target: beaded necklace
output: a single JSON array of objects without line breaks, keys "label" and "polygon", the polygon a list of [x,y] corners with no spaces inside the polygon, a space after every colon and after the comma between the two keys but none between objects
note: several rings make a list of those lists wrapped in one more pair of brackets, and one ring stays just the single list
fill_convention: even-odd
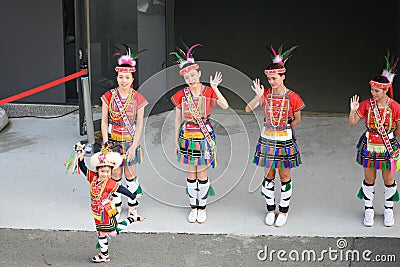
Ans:
[{"label": "beaded necklace", "polygon": [[133,90],[131,87],[129,93],[122,110],[118,111],[113,111],[112,108],[112,104],[111,104],[116,96],[117,96],[118,90],[114,90],[114,91],[112,94],[112,95],[109,106],[109,114],[111,118],[113,121],[117,121],[121,119],[122,115],[125,113],[127,108],[131,101],[131,99],[133,95]]},{"label": "beaded necklace", "polygon": [[[203,99],[202,95],[204,91],[205,87],[206,86],[202,86],[202,88],[198,97],[197,110],[202,110],[203,104]],[[194,99],[193,93],[190,90],[190,94],[188,94],[189,102],[193,102],[193,104],[195,104]],[[194,116],[190,111],[191,119],[194,121],[196,121]]]},{"label": "beaded necklace", "polygon": [[[272,108],[273,110],[273,100],[272,102],[273,97],[273,93],[271,93],[271,97],[269,105],[269,109],[270,119],[271,125],[275,128],[277,128],[279,125],[282,118],[283,110],[285,106],[286,94],[287,94],[287,90],[285,87],[285,93],[283,94],[283,98],[281,102],[281,105],[278,118],[276,119],[275,120]],[[275,125],[274,122],[277,122]],[[272,92],[272,89],[271,90]]]},{"label": "beaded necklace", "polygon": [[[384,107],[382,119],[381,120],[379,125],[376,118],[374,119],[374,123],[377,130],[378,130],[383,128],[386,120],[386,113],[389,107],[389,98],[388,98]],[[374,111],[373,109],[374,114],[379,114],[379,108],[377,104],[373,106]],[[389,123],[389,127],[388,131],[392,130],[391,129],[391,122],[392,122],[391,118],[391,114],[390,113]]]}]

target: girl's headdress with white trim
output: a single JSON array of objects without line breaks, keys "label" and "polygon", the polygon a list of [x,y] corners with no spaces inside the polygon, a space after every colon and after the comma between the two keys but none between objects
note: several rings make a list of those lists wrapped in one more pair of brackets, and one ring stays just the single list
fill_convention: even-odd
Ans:
[{"label": "girl's headdress with white trim", "polygon": [[283,50],[283,46],[284,42],[279,46],[278,51],[276,51],[271,44],[269,50],[271,51],[272,57],[272,61],[273,65],[274,63],[278,64],[282,66],[281,68],[268,68],[268,67],[264,70],[264,74],[267,75],[269,74],[284,73],[286,72],[286,69],[284,65],[286,61],[291,55],[292,51],[298,47],[297,45],[292,47],[291,48],[284,51]]},{"label": "girl's headdress with white trim", "polygon": [[194,69],[199,69],[199,66],[195,61],[192,54],[194,49],[195,48],[199,46],[204,46],[201,44],[196,44],[188,48],[186,53],[180,48],[176,45],[176,51],[168,53],[176,57],[175,61],[172,62],[177,63],[179,63],[179,67],[182,69],[178,73],[182,76],[186,73]]},{"label": "girl's headdress with white trim", "polygon": [[386,78],[386,79],[390,82],[386,83],[379,82],[372,80],[369,81],[370,86],[383,89],[389,89],[390,91],[389,93],[391,97],[393,97],[393,93],[392,84],[395,74],[396,69],[399,58],[396,58],[394,55],[390,56],[390,54],[389,50],[387,50],[387,54],[388,55],[384,56],[386,63],[385,67],[380,75],[381,76]]},{"label": "girl's headdress with white trim", "polygon": [[[135,65],[136,67],[136,60],[139,56],[141,54],[146,51],[148,49],[144,49],[136,53],[131,52],[131,49],[125,44],[123,44],[126,50],[126,54],[123,54],[120,49],[116,46],[113,46],[116,48],[117,52],[112,55],[112,57],[119,56],[120,56],[118,60],[118,66],[114,67],[116,72],[121,72],[126,73],[135,72],[136,70]],[[120,66],[123,65],[129,65],[129,67],[127,66]]]}]

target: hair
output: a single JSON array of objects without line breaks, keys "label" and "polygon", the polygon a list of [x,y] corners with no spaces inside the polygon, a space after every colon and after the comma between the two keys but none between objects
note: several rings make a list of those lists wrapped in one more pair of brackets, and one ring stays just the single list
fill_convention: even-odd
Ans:
[{"label": "hair", "polygon": [[182,69],[183,69],[192,65],[198,64],[196,63],[187,63],[183,65]]},{"label": "hair", "polygon": [[112,172],[113,168],[112,166],[104,165],[102,166],[100,166],[96,167],[97,174],[99,170],[100,169],[104,167],[109,167],[111,170]]},{"label": "hair", "polygon": [[385,77],[381,75],[377,75],[379,76],[374,77],[372,80],[376,82],[383,83],[389,83],[390,81]]},{"label": "hair", "polygon": [[[282,64],[278,63],[273,63],[269,65],[265,68],[268,70],[279,69],[285,68],[284,67]],[[284,73],[277,73],[281,76],[286,74],[286,72]]]},{"label": "hair", "polygon": [[[122,65],[118,65],[118,67],[133,67],[131,65],[127,64],[120,64]],[[134,72],[129,72],[133,75],[131,76],[134,77]],[[116,74],[116,78],[118,75],[118,71]]]}]

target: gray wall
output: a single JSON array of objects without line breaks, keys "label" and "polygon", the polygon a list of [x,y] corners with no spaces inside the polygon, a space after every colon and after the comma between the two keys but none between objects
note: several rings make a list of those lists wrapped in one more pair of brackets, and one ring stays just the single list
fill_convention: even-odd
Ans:
[{"label": "gray wall", "polygon": [[[65,76],[64,69],[63,21],[62,4],[62,0],[37,0],[33,1],[21,0],[15,0],[11,1],[2,1],[0,5],[0,32],[2,36],[0,44],[1,63],[0,64],[0,99],[2,99]],[[41,103],[65,103],[65,90],[63,84],[53,88],[20,100],[18,102]]]},{"label": "gray wall", "polygon": [[[148,51],[141,55],[138,76],[140,83],[139,91],[143,94],[150,104],[155,103],[160,100],[161,96],[166,92],[166,84],[165,75],[157,75],[157,79],[153,75],[159,72],[163,69],[162,64],[165,59],[166,53],[166,39],[165,26],[166,18],[165,5],[161,4],[151,5],[147,8],[147,12],[138,12],[137,20],[138,26],[138,50],[144,49],[148,49]],[[147,3],[147,0],[138,0],[137,2],[139,7]],[[152,107],[154,106],[150,105],[151,108],[145,109],[146,114],[153,112]]]},{"label": "gray wall", "polygon": [[[399,34],[396,26],[398,22],[398,2],[393,0],[381,1],[375,0],[367,1],[284,1],[258,0],[236,1],[213,1],[209,0],[195,1],[175,0],[175,37],[176,43],[181,37],[187,44],[202,43],[206,46],[196,50],[196,59],[216,61],[229,65],[242,71],[252,79],[259,77],[265,85],[268,85],[262,70],[270,63],[270,55],[266,47],[272,44],[277,47],[282,41],[286,41],[286,48],[296,44],[301,45],[287,62],[287,77],[288,87],[300,93],[307,105],[306,111],[348,112],[348,99],[356,92],[364,99],[369,96],[369,79],[379,74],[385,65],[384,56],[388,47],[400,54],[400,49],[396,49],[396,40]],[[245,103],[230,97],[230,105],[238,108],[244,108]],[[250,88],[238,88],[250,92]],[[189,18],[191,23],[186,23]]]}]

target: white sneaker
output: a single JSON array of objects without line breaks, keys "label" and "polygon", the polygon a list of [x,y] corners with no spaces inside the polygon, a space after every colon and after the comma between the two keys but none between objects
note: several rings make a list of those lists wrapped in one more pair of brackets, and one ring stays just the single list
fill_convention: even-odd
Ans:
[{"label": "white sneaker", "polygon": [[384,226],[389,227],[393,226],[394,224],[394,218],[393,209],[386,209],[385,207],[384,214]]},{"label": "white sneaker", "polygon": [[286,224],[287,219],[288,215],[288,213],[279,213],[276,220],[275,225],[275,226],[280,227]]},{"label": "white sneaker", "polygon": [[365,209],[364,219],[363,222],[365,226],[370,227],[374,225],[374,209]]},{"label": "white sneaker", "polygon": [[188,216],[188,220],[191,224],[192,223],[196,222],[198,215],[198,210],[195,208],[193,208]]},{"label": "white sneaker", "polygon": [[207,218],[205,209],[199,209],[197,215],[197,222],[199,223],[203,223],[205,222]]},{"label": "white sneaker", "polygon": [[274,224],[275,220],[275,212],[267,212],[267,214],[265,220],[266,225],[271,226]]}]

